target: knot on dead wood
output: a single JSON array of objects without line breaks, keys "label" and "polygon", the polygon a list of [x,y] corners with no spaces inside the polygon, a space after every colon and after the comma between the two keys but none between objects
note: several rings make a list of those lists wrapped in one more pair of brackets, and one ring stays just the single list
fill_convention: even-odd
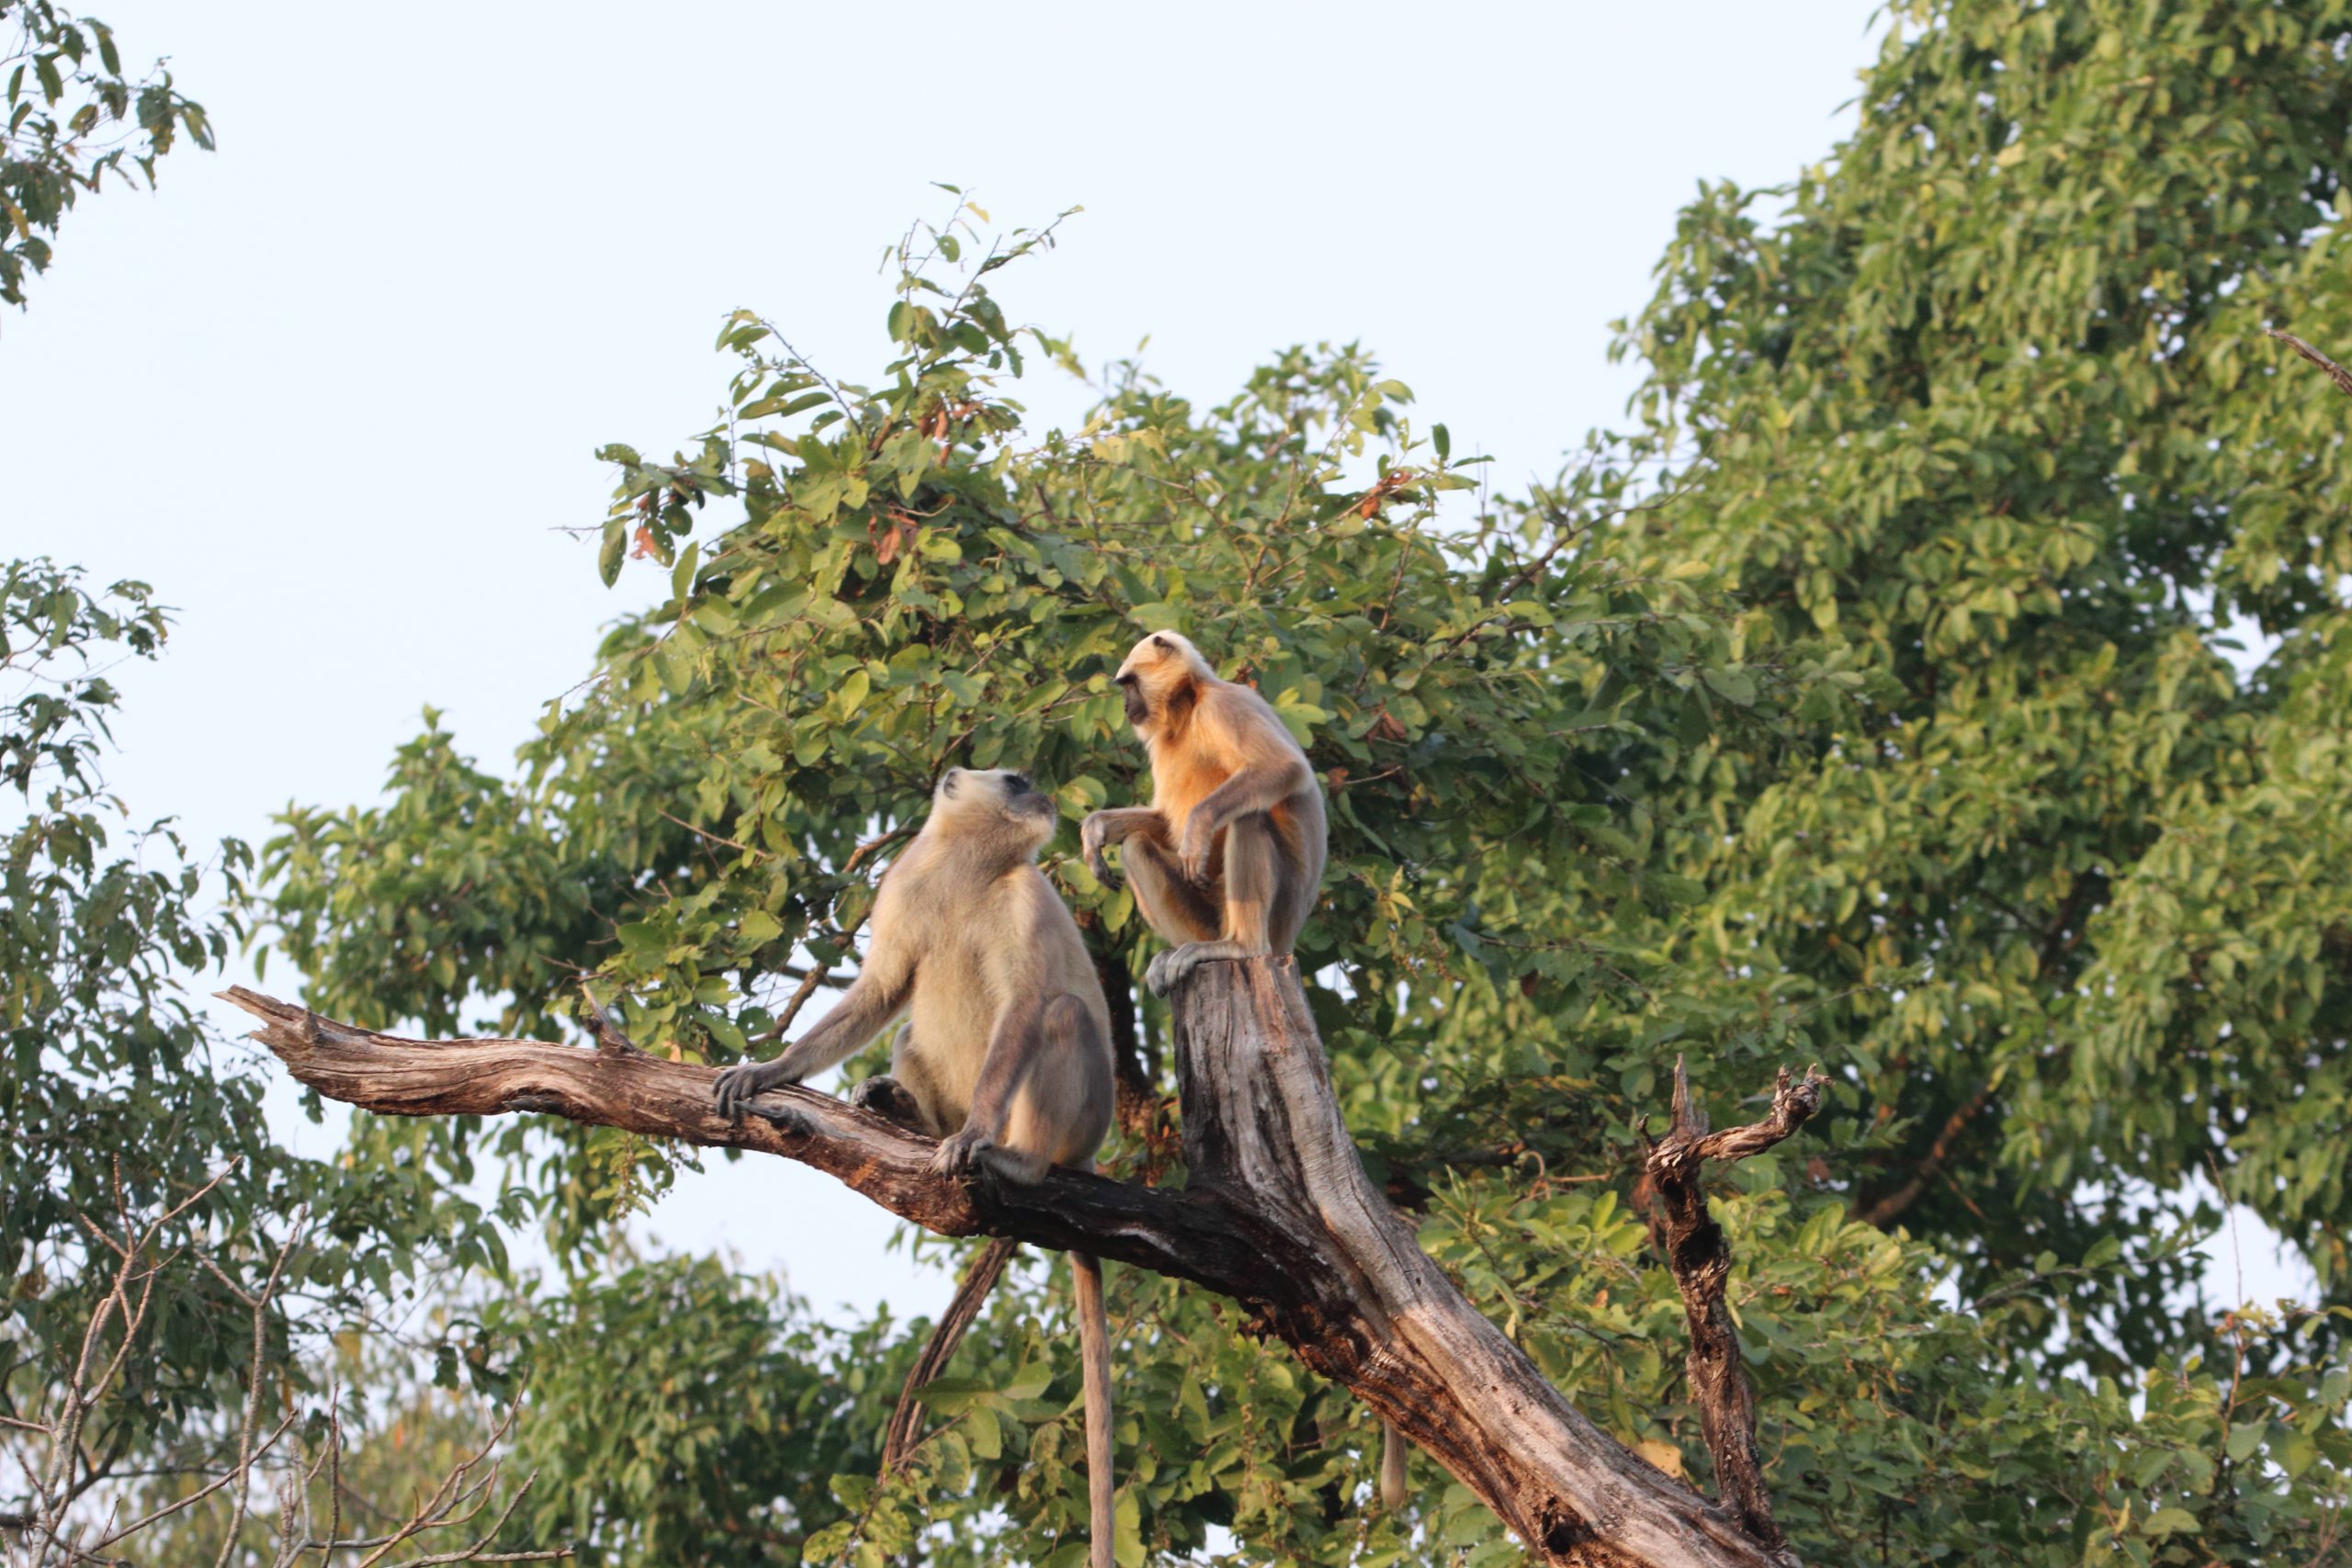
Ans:
[{"label": "knot on dead wood", "polygon": [[1543,1516],[1541,1537],[1544,1550],[1562,1558],[1596,1540],[1598,1534],[1584,1517],[1556,1499],[1546,1504]]}]

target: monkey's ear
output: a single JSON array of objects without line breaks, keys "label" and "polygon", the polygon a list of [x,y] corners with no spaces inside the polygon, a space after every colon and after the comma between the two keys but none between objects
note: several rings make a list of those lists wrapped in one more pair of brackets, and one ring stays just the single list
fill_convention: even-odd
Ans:
[{"label": "monkey's ear", "polygon": [[1160,634],[1153,634],[1149,640],[1153,648],[1165,651],[1171,646],[1164,636]]},{"label": "monkey's ear", "polygon": [[950,768],[942,775],[941,789],[948,797],[953,798],[956,793],[956,784],[962,770],[958,768]]}]

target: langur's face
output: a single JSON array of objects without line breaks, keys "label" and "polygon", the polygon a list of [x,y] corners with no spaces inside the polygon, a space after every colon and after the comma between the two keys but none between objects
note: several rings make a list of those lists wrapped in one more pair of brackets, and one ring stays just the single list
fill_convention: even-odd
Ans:
[{"label": "langur's face", "polygon": [[1022,846],[1033,853],[1051,839],[1058,819],[1058,810],[1051,797],[1039,790],[1026,775],[1012,770],[973,770],[952,768],[944,774],[934,791],[933,814],[959,826],[1009,828]]},{"label": "langur's face", "polygon": [[1166,693],[1189,679],[1197,679],[1207,672],[1205,661],[1186,637],[1172,632],[1154,633],[1135,644],[1115,676],[1123,695],[1125,715],[1131,725],[1141,727],[1157,712]]}]

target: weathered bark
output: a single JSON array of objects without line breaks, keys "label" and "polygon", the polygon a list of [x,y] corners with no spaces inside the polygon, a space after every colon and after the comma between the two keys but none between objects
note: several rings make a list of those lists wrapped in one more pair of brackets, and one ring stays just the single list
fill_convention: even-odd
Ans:
[{"label": "weathered bark", "polygon": [[1785,1066],[1778,1075],[1770,1112],[1762,1122],[1710,1134],[1706,1114],[1692,1101],[1684,1064],[1678,1058],[1674,1083],[1671,1130],[1649,1151],[1645,1168],[1657,1200],[1653,1234],[1683,1296],[1690,1338],[1685,1371],[1723,1496],[1751,1538],[1785,1555],[1785,1538],[1773,1519],[1755,1438],[1756,1417],[1752,1387],[1746,1377],[1739,1340],[1725,1296],[1732,1257],[1724,1234],[1710,1213],[1702,1186],[1702,1168],[1708,1159],[1733,1161],[1762,1152],[1794,1134],[1819,1109],[1825,1079],[1816,1068],[1793,1083]]},{"label": "weathered bark", "polygon": [[2269,336],[2285,343],[2301,356],[2325,372],[2340,390],[2352,396],[2352,372],[2294,334],[2276,328],[2269,328],[2265,330]]},{"label": "weathered bark", "polygon": [[896,1214],[944,1235],[990,1235],[1096,1256],[1192,1281],[1236,1300],[1313,1369],[1346,1385],[1460,1479],[1544,1562],[1598,1568],[1786,1568],[1792,1559],[1749,1535],[1731,1514],[1639,1459],[1572,1407],[1417,1246],[1414,1233],[1367,1179],[1332,1098],[1326,1063],[1291,959],[1207,963],[1182,982],[1172,1001],[1188,1184],[1171,1190],[1058,1170],[1035,1187],[942,1179],[928,1170],[932,1141],[805,1088],[767,1092],[741,1123],[715,1112],[709,1069],[656,1058],[523,1041],[416,1042],[342,1025],[241,988],[222,995],[265,1021],[256,1035],[319,1092],[383,1113],[419,1114],[543,1112],[652,1135],[780,1155],[823,1169]]}]

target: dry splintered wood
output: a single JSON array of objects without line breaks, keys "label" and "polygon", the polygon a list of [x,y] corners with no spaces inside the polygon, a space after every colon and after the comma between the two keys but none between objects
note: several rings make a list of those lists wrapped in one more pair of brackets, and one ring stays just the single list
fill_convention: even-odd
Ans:
[{"label": "dry splintered wood", "polygon": [[[714,1070],[645,1055],[516,1040],[416,1041],[353,1027],[239,987],[220,995],[264,1021],[255,1035],[319,1093],[379,1112],[411,1115],[544,1113],[653,1136],[776,1155],[820,1168],[899,1216],[946,1235],[985,1235],[1096,1256],[1196,1283],[1240,1303],[1257,1331],[1282,1340],[1311,1369],[1348,1387],[1470,1488],[1542,1562],[1589,1568],[1794,1568],[1778,1532],[1751,1533],[1746,1500],[1727,1510],[1637,1457],[1572,1406],[1419,1248],[1413,1230],[1370,1181],[1340,1118],[1293,959],[1210,962],[1184,979],[1172,1000],[1187,1185],[1172,1190],[1059,1170],[1034,1187],[937,1177],[927,1168],[933,1142],[832,1098],[798,1087],[766,1092],[739,1123],[718,1116],[710,1097]],[[1724,1134],[1694,1157],[1733,1157]],[[1739,1379],[1736,1340],[1726,1367]]]},{"label": "dry splintered wood", "polygon": [[1772,1516],[1755,1438],[1756,1407],[1726,1295],[1731,1259],[1728,1242],[1709,1211],[1700,1179],[1707,1160],[1738,1160],[1759,1153],[1792,1135],[1820,1109],[1826,1079],[1816,1066],[1797,1081],[1781,1068],[1767,1118],[1756,1123],[1711,1134],[1706,1116],[1692,1101],[1683,1060],[1677,1058],[1670,1131],[1650,1147],[1645,1168],[1657,1201],[1653,1213],[1654,1235],[1682,1294],[1690,1337],[1685,1372],[1713,1464],[1718,1487],[1751,1538],[1780,1552],[1786,1541]]}]

